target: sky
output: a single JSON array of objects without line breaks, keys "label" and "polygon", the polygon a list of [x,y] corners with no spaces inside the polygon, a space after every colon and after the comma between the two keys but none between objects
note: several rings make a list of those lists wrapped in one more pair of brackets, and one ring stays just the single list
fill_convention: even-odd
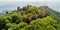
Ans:
[{"label": "sky", "polygon": [[14,2],[40,2],[51,3],[60,3],[60,0],[0,0],[0,5],[4,5],[2,4],[11,2],[13,3]]},{"label": "sky", "polygon": [[21,2],[28,1],[31,2],[29,1],[38,2],[36,1],[43,2],[59,2],[60,0],[0,0],[0,2],[16,2],[20,1]]},{"label": "sky", "polygon": [[0,0],[0,5],[4,5],[2,4],[13,2],[11,3],[16,2],[40,2],[51,3],[60,3],[60,0]]},{"label": "sky", "polygon": [[[28,2],[29,3],[32,2],[31,4],[37,4],[37,5],[41,5],[42,3],[45,3],[47,5],[53,8],[52,8],[57,10],[60,11],[60,0],[0,0],[0,9],[3,9],[3,10],[5,9],[8,8],[8,5],[11,8],[12,7],[14,8],[16,6],[22,5],[25,4],[25,2]],[[23,3],[20,3],[20,2],[23,2]],[[27,4],[27,3],[26,3]],[[1,7],[2,7],[2,8]],[[3,8],[4,8],[4,9]]]}]

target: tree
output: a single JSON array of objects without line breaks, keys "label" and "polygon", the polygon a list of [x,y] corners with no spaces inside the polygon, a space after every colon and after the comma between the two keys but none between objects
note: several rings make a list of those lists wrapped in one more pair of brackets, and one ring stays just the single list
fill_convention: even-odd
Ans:
[{"label": "tree", "polygon": [[0,30],[4,29],[6,27],[6,23],[5,20],[7,19],[0,18]]},{"label": "tree", "polygon": [[20,10],[20,7],[18,5],[17,10]]},{"label": "tree", "polygon": [[12,23],[13,23],[17,22],[15,21],[18,20],[17,16],[12,16]]},{"label": "tree", "polygon": [[6,14],[8,14],[8,11],[6,11]]},{"label": "tree", "polygon": [[18,24],[18,27],[21,29],[28,25],[26,22],[22,22]]}]

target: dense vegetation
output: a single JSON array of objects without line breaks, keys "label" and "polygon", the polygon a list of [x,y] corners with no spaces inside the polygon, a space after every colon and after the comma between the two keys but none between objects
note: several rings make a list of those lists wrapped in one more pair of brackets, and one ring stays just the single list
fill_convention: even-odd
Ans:
[{"label": "dense vegetation", "polygon": [[60,18],[59,20],[60,16],[60,13],[56,11],[55,11],[52,9],[46,6],[42,6],[38,7],[36,6],[28,5],[22,8],[18,7],[17,6],[17,10],[10,12],[6,12],[6,14],[1,16],[0,17],[0,30],[60,30]]}]

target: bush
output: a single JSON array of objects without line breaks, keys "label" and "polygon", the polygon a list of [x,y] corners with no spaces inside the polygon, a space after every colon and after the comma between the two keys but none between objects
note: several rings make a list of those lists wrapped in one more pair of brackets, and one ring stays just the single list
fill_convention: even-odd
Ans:
[{"label": "bush", "polygon": [[28,25],[27,23],[23,22],[22,22],[18,24],[18,26],[20,29],[23,28]]}]

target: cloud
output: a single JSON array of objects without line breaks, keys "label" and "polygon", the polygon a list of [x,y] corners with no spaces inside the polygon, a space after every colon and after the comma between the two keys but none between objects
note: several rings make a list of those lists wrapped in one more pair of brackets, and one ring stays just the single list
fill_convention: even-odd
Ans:
[{"label": "cloud", "polygon": [[19,2],[17,1],[24,2],[24,1],[27,2],[25,1],[30,2],[38,2],[36,1],[41,2],[56,2],[60,1],[60,0],[0,0],[0,2]]},{"label": "cloud", "polygon": [[60,3],[60,0],[0,0],[0,5],[8,3],[20,2],[35,2],[38,3],[36,2],[48,3],[58,3],[56,2]]}]

